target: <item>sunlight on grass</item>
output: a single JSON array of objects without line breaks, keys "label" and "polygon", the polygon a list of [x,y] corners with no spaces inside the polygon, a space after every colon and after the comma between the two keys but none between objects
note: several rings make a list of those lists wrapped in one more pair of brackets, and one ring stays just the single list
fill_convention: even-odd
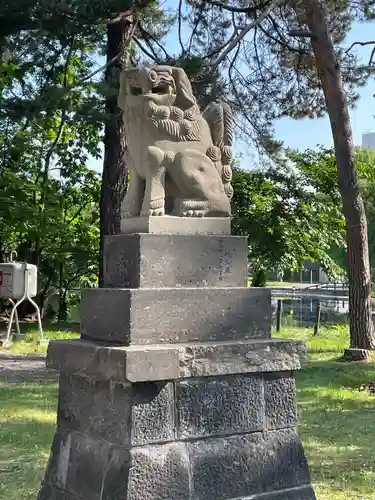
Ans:
[{"label": "sunlight on grass", "polygon": [[57,401],[57,382],[49,382],[9,384],[0,382],[0,500],[35,500],[38,489],[43,476],[55,428]]},{"label": "sunlight on grass", "polygon": [[375,363],[341,363],[337,361],[349,344],[349,332],[347,327],[337,326],[321,329],[318,336],[314,338],[312,329],[284,329],[278,333],[274,332],[273,337],[301,339],[307,342],[309,361],[308,366],[296,374],[300,423],[299,430],[303,441],[316,491],[318,500],[375,500],[375,446],[373,438],[375,427],[375,398],[362,388],[375,378]]},{"label": "sunlight on grass", "polygon": [[[375,398],[362,388],[375,379],[375,363],[341,363],[336,361],[348,345],[348,330],[344,327],[321,328],[318,338],[314,337],[311,329],[286,328],[273,337],[301,339],[307,342],[309,353],[309,361],[306,368],[296,373],[298,402],[300,420],[299,431],[304,444],[318,500],[375,500],[375,446],[373,436],[375,429]],[[53,383],[5,384],[0,382],[0,500],[35,500],[48,458],[55,427],[57,399],[57,383]],[[22,345],[23,352],[30,352],[37,346],[32,330]],[[49,337],[59,338],[77,336],[77,332],[52,329]],[[16,352],[22,352],[19,344]]]},{"label": "sunlight on grass", "polygon": [[[49,345],[40,345],[40,333],[33,323],[32,325],[21,325],[21,333],[26,335],[22,341],[14,341],[13,345],[9,348],[0,348],[0,349],[8,351],[15,354],[45,354]],[[46,340],[65,339],[70,339],[79,338],[79,325],[75,324],[59,324],[53,325],[47,324],[44,328],[44,336]]]}]

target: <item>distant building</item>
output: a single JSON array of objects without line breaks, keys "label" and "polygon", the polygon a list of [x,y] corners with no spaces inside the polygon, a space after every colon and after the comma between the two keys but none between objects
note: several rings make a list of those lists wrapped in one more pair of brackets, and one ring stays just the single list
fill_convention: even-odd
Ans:
[{"label": "distant building", "polygon": [[267,277],[269,281],[279,281],[301,283],[308,283],[312,284],[323,283],[329,283],[330,280],[322,267],[318,262],[305,261],[299,271],[285,270],[281,274],[281,275],[271,270],[267,271]]},{"label": "distant building", "polygon": [[369,131],[362,134],[362,148],[368,148],[374,151],[375,151],[375,132],[371,132]]}]

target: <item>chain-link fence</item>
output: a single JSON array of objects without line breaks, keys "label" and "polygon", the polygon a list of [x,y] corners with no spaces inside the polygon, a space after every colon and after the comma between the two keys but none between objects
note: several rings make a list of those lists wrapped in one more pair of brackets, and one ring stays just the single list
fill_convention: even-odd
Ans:
[{"label": "chain-link fence", "polygon": [[320,326],[340,325],[344,325],[348,323],[348,297],[331,297],[327,298],[314,295],[312,296],[286,297],[281,297],[273,296],[272,301],[272,306],[273,326],[276,330],[280,328],[288,328],[292,327],[307,328],[313,329]]}]

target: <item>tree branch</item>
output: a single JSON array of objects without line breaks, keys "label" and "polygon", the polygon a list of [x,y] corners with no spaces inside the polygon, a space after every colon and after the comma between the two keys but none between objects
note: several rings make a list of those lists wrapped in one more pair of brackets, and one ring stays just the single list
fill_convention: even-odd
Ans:
[{"label": "tree branch", "polygon": [[260,15],[260,16],[251,23],[244,27],[237,36],[234,37],[234,38],[222,54],[220,55],[211,68],[210,72],[213,73],[218,67],[226,58],[230,53],[241,41],[246,35],[250,31],[254,28],[259,25],[267,18],[270,13],[282,0],[274,0]]},{"label": "tree branch", "polygon": [[353,43],[352,43],[348,49],[344,52],[346,53],[350,52],[354,46],[358,45],[363,46],[371,45],[375,45],[375,41],[369,41],[363,42],[357,41]]},{"label": "tree branch", "polygon": [[139,22],[138,24],[138,28],[143,36],[144,40],[149,47],[151,49],[149,40],[151,40],[163,51],[166,58],[169,59],[173,59],[167,52],[163,46],[146,30],[143,27]]},{"label": "tree branch", "polygon": [[134,41],[139,48],[144,54],[155,62],[158,63],[160,62],[156,55],[152,53],[143,46],[140,41],[137,37],[133,37]]},{"label": "tree branch", "polygon": [[180,47],[181,47],[182,55],[186,53],[182,38],[182,1],[184,0],[179,0],[178,13],[178,36]]},{"label": "tree branch", "polygon": [[211,5],[230,12],[237,13],[255,14],[258,9],[259,11],[260,6],[250,7],[236,7],[224,4],[223,3],[216,0],[204,0],[204,3]]},{"label": "tree branch", "polygon": [[107,69],[120,59],[124,52],[129,48],[132,41],[134,37],[134,34],[137,28],[138,22],[136,18],[133,24],[132,22],[132,27],[128,38],[125,42],[122,51],[118,53],[118,54],[105,64],[100,67],[85,77],[80,80],[75,84],[68,86],[68,90],[79,86],[83,83],[89,80],[94,76],[99,73]]}]

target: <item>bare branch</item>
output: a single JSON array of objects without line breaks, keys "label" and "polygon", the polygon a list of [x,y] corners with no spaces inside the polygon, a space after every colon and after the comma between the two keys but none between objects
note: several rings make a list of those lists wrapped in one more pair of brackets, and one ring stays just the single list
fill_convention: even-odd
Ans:
[{"label": "bare branch", "polygon": [[237,32],[235,31],[234,31],[228,40],[219,47],[214,50],[210,53],[206,55],[206,58],[209,59],[214,56],[221,52],[226,47],[233,41],[236,36]]},{"label": "bare branch", "polygon": [[167,52],[165,48],[139,23],[138,24],[138,28],[140,31],[143,37],[145,42],[152,51],[152,47],[150,43],[150,39],[153,42],[162,50],[164,54],[167,59],[172,59],[172,58]]},{"label": "bare branch", "polygon": [[182,38],[182,4],[183,0],[179,0],[178,13],[178,34],[179,42],[181,49],[183,55],[185,53],[185,49]]},{"label": "bare branch", "polygon": [[85,82],[89,80],[94,76],[99,73],[107,69],[120,59],[124,52],[129,48],[132,41],[137,27],[138,21],[136,18],[132,25],[132,27],[128,37],[123,46],[122,52],[121,50],[118,54],[105,64],[100,67],[85,77],[75,84],[68,87],[69,90],[73,88],[81,85]]},{"label": "bare branch", "polygon": [[144,54],[155,62],[158,63],[160,62],[156,55],[152,53],[152,52],[148,50],[141,44],[140,40],[136,37],[133,37],[134,41],[139,48]]},{"label": "bare branch", "polygon": [[244,27],[237,36],[234,37],[234,38],[222,54],[218,58],[214,63],[211,68],[211,73],[213,73],[218,67],[226,58],[230,53],[241,41],[246,35],[250,31],[254,28],[262,23],[268,16],[273,9],[277,7],[277,5],[281,3],[282,0],[274,0],[260,15],[260,16],[251,23]]},{"label": "bare branch", "polygon": [[373,62],[374,59],[375,53],[375,46],[372,50],[369,61],[369,66],[373,64],[374,60]]},{"label": "bare branch", "polygon": [[351,44],[351,46],[344,52],[346,53],[350,52],[353,48],[353,47],[357,45],[364,46],[371,45],[375,45],[375,41],[370,41],[362,42],[358,41]]},{"label": "bare branch", "polygon": [[220,8],[224,10],[229,11],[234,13],[238,13],[255,14],[256,12],[259,8],[259,6],[253,7],[236,7],[224,4],[223,3],[216,0],[204,0],[204,3]]}]

